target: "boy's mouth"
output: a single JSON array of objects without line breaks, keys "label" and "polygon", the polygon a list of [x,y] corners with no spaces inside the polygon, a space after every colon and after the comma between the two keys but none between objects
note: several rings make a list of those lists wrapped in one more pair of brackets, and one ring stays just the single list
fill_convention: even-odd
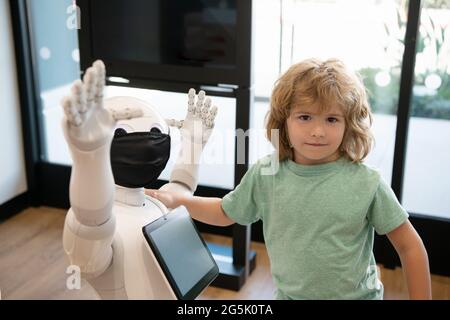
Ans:
[{"label": "boy's mouth", "polygon": [[318,147],[325,146],[327,145],[325,144],[311,143],[304,143],[307,145]]}]

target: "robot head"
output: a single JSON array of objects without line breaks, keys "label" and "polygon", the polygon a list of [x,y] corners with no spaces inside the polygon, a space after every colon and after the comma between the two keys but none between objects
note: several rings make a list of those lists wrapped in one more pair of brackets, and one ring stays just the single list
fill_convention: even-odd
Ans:
[{"label": "robot head", "polygon": [[112,97],[104,100],[105,107],[109,109],[115,114],[131,117],[137,114],[142,114],[142,116],[135,118],[119,120],[116,126],[111,146],[111,166],[116,184],[123,187],[132,188],[151,187],[151,185],[159,176],[164,169],[170,156],[170,142],[169,127],[161,115],[149,104],[142,100],[131,97]]}]

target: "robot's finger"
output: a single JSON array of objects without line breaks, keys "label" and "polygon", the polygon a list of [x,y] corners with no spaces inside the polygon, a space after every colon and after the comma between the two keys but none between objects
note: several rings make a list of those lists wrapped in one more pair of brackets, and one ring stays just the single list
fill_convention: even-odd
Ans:
[{"label": "robot's finger", "polygon": [[103,93],[105,85],[105,80],[106,72],[104,63],[100,60],[97,60],[93,65],[96,71],[96,76],[97,76],[95,89],[94,98],[97,107],[103,107]]},{"label": "robot's finger", "polygon": [[204,123],[207,128],[213,128],[214,126],[215,118],[217,114],[217,108],[218,107],[214,106],[209,110],[209,113],[204,117],[202,117]]},{"label": "robot's finger", "polygon": [[215,118],[218,112],[218,110],[217,106],[213,106],[210,110],[210,115],[212,120],[214,121]]},{"label": "robot's finger", "polygon": [[66,96],[62,99],[61,104],[62,105],[65,115],[67,116],[71,116],[76,114],[77,113],[78,113],[75,107],[73,107],[71,99],[68,97]]},{"label": "robot's finger", "polygon": [[196,92],[194,88],[190,88],[192,89],[189,89],[188,96],[188,98],[194,100]]},{"label": "robot's finger", "polygon": [[202,91],[199,91],[198,95],[197,106],[202,106],[204,102],[205,98],[205,91],[201,90]]},{"label": "robot's finger", "polygon": [[202,114],[209,113],[209,112],[211,105],[211,100],[210,98],[206,98],[205,102],[204,102],[202,110]]},{"label": "robot's finger", "polygon": [[91,68],[88,68],[85,75],[84,76],[83,80],[86,92],[87,106],[89,110],[92,105],[96,92],[96,86],[97,76],[96,69],[93,67],[89,67]]},{"label": "robot's finger", "polygon": [[93,68],[94,66],[97,70],[97,71],[100,75],[104,75],[105,73],[105,66],[102,60],[96,60],[93,64]]},{"label": "robot's finger", "polygon": [[204,101],[203,107],[201,111],[201,117],[202,119],[206,119],[208,116],[210,112],[211,103],[211,99],[210,98],[206,98],[205,103]]},{"label": "robot's finger", "polygon": [[188,114],[193,114],[195,109],[194,101],[193,100],[191,101],[192,100],[188,101]]},{"label": "robot's finger", "polygon": [[96,74],[96,70],[94,67],[90,67],[86,70],[85,74],[83,78],[83,82],[86,87],[86,91],[89,92],[89,93],[92,97],[94,93],[94,91],[89,89],[93,89],[97,79]]},{"label": "robot's finger", "polygon": [[202,90],[201,90],[198,95],[198,97],[196,105],[194,112],[195,115],[201,115],[201,113],[205,97],[205,92]]},{"label": "robot's finger", "polygon": [[214,119],[210,116],[212,115],[208,115],[208,116],[204,121],[205,126],[208,128],[212,128],[212,127],[214,124]]},{"label": "robot's finger", "polygon": [[78,111],[72,103],[71,99],[68,97],[64,97],[61,103],[64,110],[64,113],[67,120],[70,124],[76,126],[80,126],[82,122],[82,120]]},{"label": "robot's finger", "polygon": [[143,116],[143,112],[141,108],[123,107],[125,108],[116,109],[112,109],[111,112],[112,116],[116,121],[120,120],[136,118],[141,117]]},{"label": "robot's finger", "polygon": [[193,114],[195,108],[194,104],[195,98],[195,89],[191,88],[189,91],[188,96],[188,114]]},{"label": "robot's finger", "polygon": [[211,106],[211,100],[208,96],[208,98],[206,98],[204,105],[204,107],[209,109]]},{"label": "robot's finger", "polygon": [[210,119],[206,119],[205,124],[205,125],[208,129],[212,129],[214,126],[214,121]]},{"label": "robot's finger", "polygon": [[72,104],[80,113],[84,113],[87,111],[86,100],[85,92],[83,84],[81,80],[76,80],[73,85],[71,91],[72,95],[71,96],[71,100]]}]

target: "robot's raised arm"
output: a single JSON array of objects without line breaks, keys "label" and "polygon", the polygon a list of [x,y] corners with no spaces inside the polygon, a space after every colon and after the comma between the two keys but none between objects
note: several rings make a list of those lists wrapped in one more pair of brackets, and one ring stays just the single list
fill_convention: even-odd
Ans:
[{"label": "robot's raised arm", "polygon": [[195,89],[190,89],[188,95],[187,114],[185,119],[181,121],[168,120],[169,125],[178,127],[180,129],[182,138],[180,152],[175,164],[172,170],[169,183],[160,188],[165,190],[192,194],[196,189],[198,182],[198,169],[202,151],[210,136],[214,127],[217,110],[217,106],[212,106],[211,99],[206,97],[205,92],[201,90],[196,96]]},{"label": "robot's raised arm", "polygon": [[97,61],[86,72],[83,81],[77,80],[72,87],[71,96],[65,97],[62,103],[65,116],[62,123],[64,134],[70,150],[73,162],[70,184],[70,200],[71,208],[66,218],[63,239],[64,248],[70,259],[72,264],[80,267],[82,272],[90,274],[97,274],[105,269],[109,265],[112,254],[111,245],[115,229],[115,221],[112,211],[114,199],[114,180],[111,168],[110,157],[110,147],[117,118],[131,115],[119,113],[114,114],[103,107],[103,94],[105,83],[105,67],[101,61]]},{"label": "robot's raised arm", "polygon": [[83,81],[78,80],[73,85],[71,95],[63,99],[63,105],[65,116],[62,124],[66,141],[71,152],[73,163],[70,187],[70,201],[72,209],[78,221],[84,225],[91,226],[98,226],[109,220],[114,196],[114,182],[109,159],[109,151],[113,135],[113,131],[116,123],[110,112],[103,107],[103,92],[105,81],[105,69],[102,62],[98,61],[86,71]]}]

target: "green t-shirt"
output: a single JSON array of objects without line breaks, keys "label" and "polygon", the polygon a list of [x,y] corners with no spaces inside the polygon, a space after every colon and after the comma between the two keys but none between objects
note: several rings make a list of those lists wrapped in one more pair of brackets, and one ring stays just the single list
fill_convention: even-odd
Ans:
[{"label": "green t-shirt", "polygon": [[251,167],[237,187],[223,198],[222,207],[229,218],[240,224],[249,224],[262,219],[264,237],[271,264],[271,270],[275,286],[277,287],[276,298],[281,299],[383,299],[383,287],[377,278],[376,264],[373,253],[374,228],[378,234],[386,234],[407,221],[408,215],[399,203],[390,187],[384,182],[377,171],[363,164],[355,164],[344,158],[331,163],[307,166],[298,164],[290,160],[281,161],[275,174],[266,175],[270,165],[270,156],[266,156]]}]

